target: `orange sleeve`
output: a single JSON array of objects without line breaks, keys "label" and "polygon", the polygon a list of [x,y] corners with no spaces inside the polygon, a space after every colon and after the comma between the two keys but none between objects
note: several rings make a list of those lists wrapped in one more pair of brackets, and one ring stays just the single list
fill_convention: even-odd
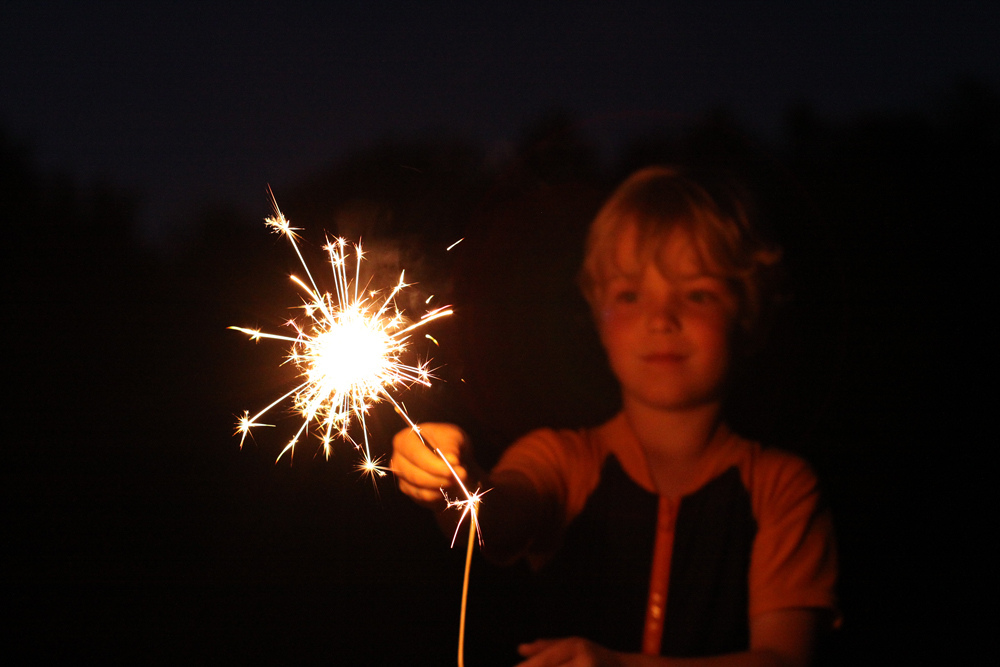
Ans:
[{"label": "orange sleeve", "polygon": [[751,618],[765,612],[794,608],[828,609],[836,616],[835,586],[837,574],[837,557],[832,522],[828,511],[821,505],[817,479],[807,464],[794,456],[765,450],[754,468],[753,501],[758,522],[758,532],[751,555],[749,589]]},{"label": "orange sleeve", "polygon": [[525,476],[532,484],[540,496],[552,499],[562,510],[562,530],[581,511],[588,497],[599,481],[603,457],[596,439],[587,431],[541,429],[529,433],[518,440],[505,451],[493,471],[515,471]]}]

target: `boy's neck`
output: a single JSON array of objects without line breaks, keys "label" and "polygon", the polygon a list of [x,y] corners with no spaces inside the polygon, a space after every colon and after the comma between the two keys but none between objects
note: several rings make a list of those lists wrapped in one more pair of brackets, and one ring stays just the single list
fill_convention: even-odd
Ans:
[{"label": "boy's neck", "polygon": [[660,493],[671,495],[683,491],[691,479],[697,476],[703,456],[707,451],[720,422],[721,404],[709,403],[678,410],[663,410],[626,398],[623,403],[624,414],[646,455],[651,474]]}]

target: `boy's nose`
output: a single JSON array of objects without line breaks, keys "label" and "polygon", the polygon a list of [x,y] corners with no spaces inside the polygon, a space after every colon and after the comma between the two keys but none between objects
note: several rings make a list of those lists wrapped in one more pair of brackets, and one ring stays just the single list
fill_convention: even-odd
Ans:
[{"label": "boy's nose", "polygon": [[681,325],[679,315],[679,305],[676,299],[671,297],[667,297],[658,301],[657,303],[652,304],[648,316],[648,323],[651,330],[658,332],[666,332],[679,330]]}]

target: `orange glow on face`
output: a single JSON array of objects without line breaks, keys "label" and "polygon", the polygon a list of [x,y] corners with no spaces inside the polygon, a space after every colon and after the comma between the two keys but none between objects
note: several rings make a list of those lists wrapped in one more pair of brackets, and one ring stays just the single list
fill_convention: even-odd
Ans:
[{"label": "orange glow on face", "polygon": [[675,230],[662,247],[660,256],[640,265],[634,229],[622,238],[618,248],[618,264],[623,272],[610,278],[604,289],[598,324],[603,345],[626,398],[663,409],[686,408],[706,402],[719,400],[728,374],[733,329],[738,309],[737,299],[725,280],[709,273],[690,235],[682,229]]}]

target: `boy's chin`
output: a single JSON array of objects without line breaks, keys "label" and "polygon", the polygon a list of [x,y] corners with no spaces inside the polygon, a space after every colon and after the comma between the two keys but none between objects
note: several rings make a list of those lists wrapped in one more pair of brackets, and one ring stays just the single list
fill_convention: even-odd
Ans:
[{"label": "boy's chin", "polygon": [[687,412],[705,409],[719,408],[721,404],[721,397],[714,393],[708,393],[700,394],[688,392],[639,392],[635,393],[623,393],[623,406],[627,409],[633,407],[656,410],[666,412]]}]

